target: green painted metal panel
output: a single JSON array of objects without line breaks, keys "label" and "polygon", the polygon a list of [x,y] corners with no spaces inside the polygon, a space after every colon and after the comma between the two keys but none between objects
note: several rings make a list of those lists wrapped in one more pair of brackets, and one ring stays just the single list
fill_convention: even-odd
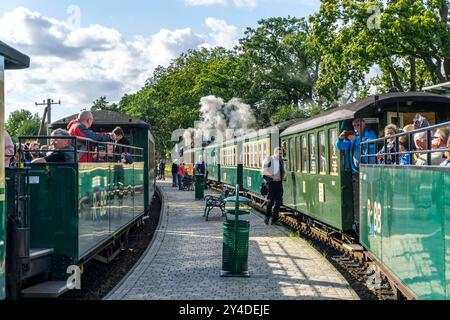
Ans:
[{"label": "green painted metal panel", "polygon": [[214,147],[206,147],[204,151],[205,159],[206,162],[208,167],[208,179],[214,181],[220,182],[220,168],[219,161],[220,147],[216,146],[212,146]]},{"label": "green painted metal panel", "polygon": [[237,167],[229,167],[221,165],[221,182],[222,182],[229,185],[235,186],[237,183]]},{"label": "green painted metal panel", "polygon": [[252,169],[244,167],[243,168],[243,187],[244,189],[256,194],[260,194],[261,184],[262,184],[264,180],[263,179],[262,174],[260,169]]},{"label": "green painted metal panel", "polygon": [[214,181],[220,182],[220,174],[219,165],[209,165],[208,163],[208,179]]},{"label": "green painted metal panel", "polygon": [[447,218],[446,207],[448,203],[445,192],[450,181],[450,172],[431,168],[376,166],[363,166],[361,170],[361,200],[360,211],[361,225],[360,242],[407,287],[420,299],[448,299],[448,281],[446,274],[448,260],[447,247],[448,237],[446,223]]},{"label": "green painted metal panel", "polygon": [[145,186],[144,182],[145,172],[145,164],[141,162],[141,163],[133,163],[134,169],[133,167],[134,176],[133,180],[134,202],[134,212],[135,212],[134,216],[137,217],[143,215],[145,212],[144,202]]},{"label": "green painted metal panel", "polygon": [[55,265],[57,269],[54,273],[64,274],[66,266],[78,261],[78,218],[77,214],[78,208],[78,173],[75,165],[54,166],[53,165],[33,166],[30,170],[30,208],[32,208],[30,213],[31,243],[31,248],[53,248],[55,251]]},{"label": "green painted metal panel", "polygon": [[[446,296],[446,300],[450,299],[450,191],[448,187],[444,187],[440,189],[444,194],[444,202],[445,222],[444,227],[445,225],[445,274]],[[443,176],[443,186],[450,186],[450,174],[448,173]]]},{"label": "green painted metal panel", "polygon": [[96,247],[100,243],[110,237],[109,205],[107,201],[107,195],[109,190],[110,180],[110,164],[90,163],[80,163],[79,166],[79,222],[79,257],[85,256],[88,252]]},{"label": "green painted metal panel", "polygon": [[221,174],[221,182],[230,186],[234,187],[238,184],[242,190],[243,180],[243,166],[241,165],[236,166],[238,167],[229,167],[221,166],[220,170]]}]

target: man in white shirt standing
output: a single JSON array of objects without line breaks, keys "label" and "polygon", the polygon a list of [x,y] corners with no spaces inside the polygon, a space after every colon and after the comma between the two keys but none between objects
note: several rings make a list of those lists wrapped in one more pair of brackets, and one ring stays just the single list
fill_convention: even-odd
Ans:
[{"label": "man in white shirt standing", "polygon": [[282,203],[283,191],[283,181],[285,178],[286,173],[283,161],[283,156],[284,152],[283,149],[278,147],[274,150],[274,155],[264,160],[262,172],[263,177],[266,182],[268,189],[268,201],[265,222],[268,226],[271,217],[272,219],[272,225],[280,225],[279,220],[278,222],[279,216],[280,207]]}]

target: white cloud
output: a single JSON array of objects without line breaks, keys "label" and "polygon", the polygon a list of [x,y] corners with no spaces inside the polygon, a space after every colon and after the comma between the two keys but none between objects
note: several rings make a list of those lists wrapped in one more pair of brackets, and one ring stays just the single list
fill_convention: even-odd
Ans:
[{"label": "white cloud", "polygon": [[[227,0],[184,0],[184,3],[189,6],[204,6],[221,5],[225,6],[228,5],[229,1]],[[237,8],[246,8],[244,7],[254,8],[258,5],[258,0],[233,0],[233,2]]]},{"label": "white cloud", "polygon": [[[73,113],[91,105],[94,100],[103,95],[110,101],[118,101],[123,94],[134,92],[141,88],[156,66],[167,64],[185,50],[200,48],[207,40],[205,36],[195,34],[191,28],[172,30],[163,29],[150,37],[137,36],[130,41],[126,40],[118,30],[98,25],[92,25],[85,28],[75,28],[62,21],[48,18],[24,8],[18,8],[0,17],[0,38],[5,42],[30,56],[32,64],[28,70],[8,71],[6,75],[6,116],[15,109],[27,107],[35,113],[38,109],[33,107],[35,101],[41,101],[46,98],[60,99],[64,105],[55,107],[53,114],[54,119]],[[231,34],[233,29],[225,24],[224,31],[220,34],[220,28],[213,29],[220,37],[220,43],[229,44],[231,40],[226,37],[226,29]]]},{"label": "white cloud", "polygon": [[227,0],[184,0],[185,4],[191,6],[203,6],[220,5],[225,5],[227,4]]},{"label": "white cloud", "polygon": [[[212,30],[210,37],[215,40],[214,46],[221,46],[227,49],[231,49],[238,44],[238,28],[232,25],[228,25],[224,20],[215,19],[215,18],[210,17],[205,20],[205,24]],[[206,44],[205,47],[209,47]]]},{"label": "white cloud", "polygon": [[244,7],[255,8],[257,5],[257,0],[234,0],[235,5],[239,8]]}]

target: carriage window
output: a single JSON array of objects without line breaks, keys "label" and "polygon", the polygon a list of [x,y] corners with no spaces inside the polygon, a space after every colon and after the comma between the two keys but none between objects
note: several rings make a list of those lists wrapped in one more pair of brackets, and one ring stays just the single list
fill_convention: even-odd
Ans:
[{"label": "carriage window", "polygon": [[263,160],[267,158],[268,157],[267,150],[267,142],[264,142],[263,145]]},{"label": "carriage window", "polygon": [[262,158],[262,144],[260,141],[258,144],[258,160],[257,167],[260,168],[261,168]]},{"label": "carriage window", "polygon": [[256,164],[258,161],[258,150],[256,145],[257,144],[253,142],[253,168],[256,168]]},{"label": "carriage window", "polygon": [[295,146],[296,164],[296,171],[299,172],[301,171],[300,151],[301,150],[300,143],[300,137],[296,137],[295,140]]},{"label": "carriage window", "polygon": [[248,166],[247,155],[247,144],[245,144],[244,147],[244,166],[246,167]]},{"label": "carriage window", "polygon": [[309,141],[310,159],[310,172],[311,174],[315,174],[317,173],[316,164],[317,166],[316,159],[316,137],[314,134],[310,134],[309,137]]},{"label": "carriage window", "polygon": [[325,132],[321,131],[320,133],[319,131],[319,173],[323,175],[327,174],[326,173],[326,162],[327,164],[326,157],[326,149]]},{"label": "carriage window", "polygon": [[295,146],[294,141],[296,141],[292,138],[290,139],[289,140],[289,171],[295,171],[294,162],[295,158],[294,160]]},{"label": "carriage window", "polygon": [[255,155],[253,151],[253,143],[250,143],[250,167],[254,168],[253,167],[253,164]]},{"label": "carriage window", "polygon": [[305,173],[307,172],[307,140],[306,136],[302,136],[301,138],[302,144],[302,150],[301,148],[302,157],[301,155],[302,161],[302,172]]},{"label": "carriage window", "polygon": [[338,152],[336,148],[337,139],[338,139],[337,133],[337,129],[331,129],[329,132],[329,153],[330,165],[329,163],[330,169],[330,175],[337,176],[338,176]]}]

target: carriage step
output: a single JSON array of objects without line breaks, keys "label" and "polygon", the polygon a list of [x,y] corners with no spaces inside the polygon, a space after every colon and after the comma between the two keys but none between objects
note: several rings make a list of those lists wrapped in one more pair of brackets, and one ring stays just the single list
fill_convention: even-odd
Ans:
[{"label": "carriage step", "polygon": [[52,258],[54,253],[54,249],[30,249],[30,270],[26,276],[27,278],[34,277],[34,276],[51,272],[52,264]]},{"label": "carriage step", "polygon": [[21,293],[24,298],[56,298],[69,291],[66,281],[47,281],[31,287],[22,290]]},{"label": "carriage step", "polygon": [[54,254],[54,249],[31,249],[30,252],[30,259],[33,260],[34,260],[48,256],[50,256]]}]

